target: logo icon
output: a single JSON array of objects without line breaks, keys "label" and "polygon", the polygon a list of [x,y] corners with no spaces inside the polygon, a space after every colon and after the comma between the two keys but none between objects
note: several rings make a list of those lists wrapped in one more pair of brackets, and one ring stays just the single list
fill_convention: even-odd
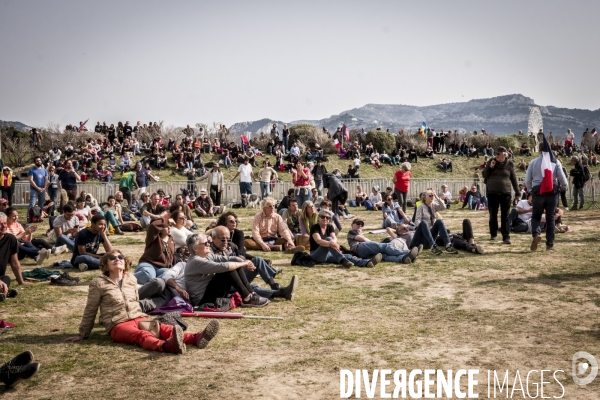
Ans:
[{"label": "logo icon", "polygon": [[[575,384],[580,385],[586,385],[592,382],[596,377],[598,373],[598,364],[595,358],[590,354],[583,351],[574,353],[572,361],[572,373],[573,379]],[[583,378],[582,378],[577,375],[582,375],[586,373],[589,369],[589,375]],[[584,359],[588,362],[578,362],[579,359]]]}]

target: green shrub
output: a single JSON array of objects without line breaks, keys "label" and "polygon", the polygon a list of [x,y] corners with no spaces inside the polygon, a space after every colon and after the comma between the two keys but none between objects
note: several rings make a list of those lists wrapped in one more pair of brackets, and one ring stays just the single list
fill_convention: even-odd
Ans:
[{"label": "green shrub", "polygon": [[290,127],[290,134],[289,138],[290,148],[296,142],[303,153],[307,147],[311,147],[317,144],[322,148],[325,154],[331,154],[337,152],[332,139],[319,128],[310,124],[298,124]]},{"label": "green shrub", "polygon": [[395,137],[390,133],[383,131],[372,130],[367,133],[366,138],[366,143],[372,142],[374,148],[380,151],[385,150],[389,153],[391,153],[395,147],[396,141]]}]

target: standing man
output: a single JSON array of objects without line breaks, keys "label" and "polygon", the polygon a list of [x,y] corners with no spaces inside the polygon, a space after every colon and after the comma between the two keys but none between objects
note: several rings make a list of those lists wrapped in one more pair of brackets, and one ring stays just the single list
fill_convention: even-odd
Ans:
[{"label": "standing man", "polygon": [[314,178],[315,184],[315,188],[317,189],[319,196],[323,196],[323,178],[324,174],[327,174],[328,172],[326,168],[322,163],[322,159],[318,159],[320,160],[317,160],[317,164],[313,169],[311,172]]},{"label": "standing man", "polygon": [[34,160],[35,165],[29,169],[27,174],[30,185],[30,198],[27,213],[28,218],[30,209],[34,207],[37,200],[40,209],[44,208],[43,207],[46,195],[46,190],[48,186],[48,171],[43,167],[41,158],[37,156]]},{"label": "standing man", "polygon": [[489,212],[489,224],[491,240],[495,240],[497,235],[498,227],[498,221],[497,219],[498,211],[500,207],[501,221],[500,229],[502,234],[504,244],[510,244],[510,226],[507,219],[511,206],[511,185],[515,193],[519,194],[518,182],[515,174],[513,161],[507,158],[507,151],[505,147],[501,146],[497,149],[495,157],[488,162],[482,174],[487,180],[487,196]]},{"label": "standing man", "polygon": [[252,181],[255,180],[252,168],[252,164],[250,166],[248,157],[245,157],[242,165],[240,165],[236,174],[231,181],[232,183],[240,175],[240,180],[239,184],[240,190],[240,194],[248,194],[248,195],[252,194]]},{"label": "standing man", "polygon": [[541,228],[540,226],[542,214],[545,210],[546,220],[546,250],[553,250],[555,231],[554,217],[558,202],[558,196],[559,190],[568,190],[568,181],[562,169],[562,166],[559,160],[555,158],[545,137],[546,136],[542,136],[543,141],[540,145],[540,156],[532,160],[527,169],[525,183],[528,190],[534,194],[532,200],[533,208],[531,222],[531,226],[533,239],[530,248],[531,252],[537,250],[538,245],[541,240]]},{"label": "standing man", "polygon": [[124,138],[131,138],[132,136],[133,129],[129,121],[126,121],[126,122],[123,128],[124,136]]},{"label": "standing man", "polygon": [[11,280],[6,274],[6,266],[10,263],[14,275],[19,285],[29,285],[30,283],[23,280],[21,273],[21,267],[18,258],[18,241],[14,235],[7,233],[7,216],[1,212],[0,217],[0,301],[3,301],[7,298],[16,297],[19,292],[15,289],[11,289],[9,288]]},{"label": "standing man", "polygon": [[60,193],[61,189],[65,189],[69,200],[74,202],[78,194],[77,191],[77,182],[81,180],[80,176],[77,173],[74,169],[71,160],[67,161],[64,169],[58,173],[58,193]]},{"label": "standing man", "polygon": [[[583,166],[579,159],[579,156],[573,155],[570,161],[574,166],[574,168],[570,170],[569,175],[573,177],[572,182],[574,189],[573,198],[574,196],[574,203],[570,210],[576,211],[577,209],[583,209],[584,203],[584,195],[583,188],[585,184],[586,180],[586,172],[587,166]],[[581,201],[578,208],[578,196]],[[587,177],[589,177],[589,169],[587,172]]]},{"label": "standing man", "polygon": [[141,194],[146,192],[148,177],[152,175],[144,168],[143,168],[141,163],[137,161],[136,165],[135,174],[136,174],[135,178],[137,186],[136,195],[141,199]]},{"label": "standing man", "polygon": [[262,168],[258,171],[258,176],[260,184],[261,194],[261,200],[265,198],[270,196],[270,184],[273,177],[278,178],[277,172],[273,168],[268,166],[267,161],[268,160],[264,160],[262,164]]},{"label": "standing man", "polygon": [[71,263],[74,267],[82,271],[99,269],[100,259],[103,254],[97,254],[101,242],[106,252],[112,251],[112,246],[107,236],[107,223],[104,216],[97,214],[92,217],[91,222],[91,227],[82,229],[75,238]]},{"label": "standing man", "polygon": [[282,137],[283,141],[284,151],[286,154],[289,150],[289,137],[290,133],[289,129],[285,123],[282,132]]},{"label": "standing man", "polygon": [[218,163],[215,163],[211,171],[199,178],[198,181],[207,180],[207,189],[213,202],[213,204],[219,208],[219,212],[222,213],[224,209],[221,205],[221,197],[224,186],[224,178],[223,174],[220,170],[220,167]]},{"label": "standing man", "polygon": [[138,188],[137,183],[135,178],[136,176],[135,172],[131,171],[130,165],[125,165],[122,176],[119,181],[119,191],[122,192],[124,197],[127,201],[130,206],[132,203],[132,192],[135,185],[136,190]]}]

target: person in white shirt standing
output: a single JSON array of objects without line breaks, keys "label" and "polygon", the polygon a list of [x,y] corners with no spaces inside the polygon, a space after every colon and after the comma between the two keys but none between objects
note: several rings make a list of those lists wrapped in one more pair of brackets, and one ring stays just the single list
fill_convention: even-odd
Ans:
[{"label": "person in white shirt standing", "polygon": [[253,173],[252,166],[249,162],[249,160],[246,156],[242,165],[240,165],[236,174],[231,181],[232,183],[240,175],[240,180],[239,184],[240,188],[240,195],[247,194],[249,195],[252,194],[252,183],[255,178]]}]

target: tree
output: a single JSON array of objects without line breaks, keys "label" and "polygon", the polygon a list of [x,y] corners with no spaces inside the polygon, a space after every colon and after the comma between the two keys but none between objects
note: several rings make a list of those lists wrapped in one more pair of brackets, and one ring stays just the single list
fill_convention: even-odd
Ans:
[{"label": "tree", "polygon": [[379,151],[386,150],[386,152],[390,153],[394,150],[396,141],[394,137],[391,133],[383,131],[374,130],[370,130],[366,136],[366,143],[372,142],[374,148]]}]

